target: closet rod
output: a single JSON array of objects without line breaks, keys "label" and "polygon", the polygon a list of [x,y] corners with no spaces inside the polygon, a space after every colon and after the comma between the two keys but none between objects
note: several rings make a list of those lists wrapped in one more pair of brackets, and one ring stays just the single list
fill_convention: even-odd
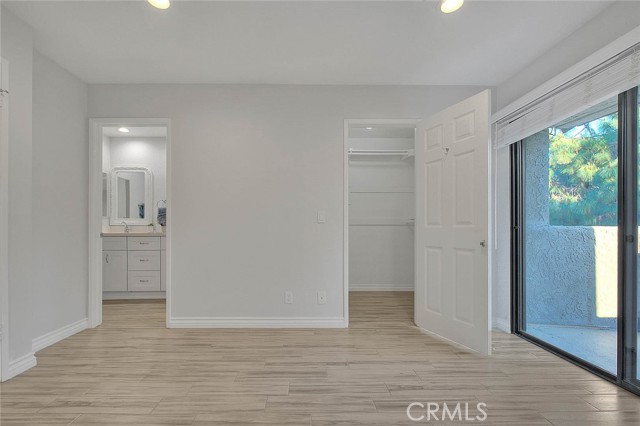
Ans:
[{"label": "closet rod", "polygon": [[382,156],[399,155],[403,156],[403,159],[414,156],[414,150],[410,149],[411,150],[357,150],[352,148],[348,150],[349,155],[374,156]]}]

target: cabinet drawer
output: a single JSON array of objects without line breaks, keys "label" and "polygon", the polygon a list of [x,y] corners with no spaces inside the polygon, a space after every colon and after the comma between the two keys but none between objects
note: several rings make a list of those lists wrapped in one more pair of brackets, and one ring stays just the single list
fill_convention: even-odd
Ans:
[{"label": "cabinet drawer", "polygon": [[127,237],[102,237],[102,246],[103,250],[110,250],[114,251],[121,250],[127,250]]},{"label": "cabinet drawer", "polygon": [[128,251],[128,271],[160,271],[160,251]]},{"label": "cabinet drawer", "polygon": [[130,271],[128,274],[128,291],[160,291],[160,271]]},{"label": "cabinet drawer", "polygon": [[160,250],[160,237],[127,237],[128,243],[128,250]]}]

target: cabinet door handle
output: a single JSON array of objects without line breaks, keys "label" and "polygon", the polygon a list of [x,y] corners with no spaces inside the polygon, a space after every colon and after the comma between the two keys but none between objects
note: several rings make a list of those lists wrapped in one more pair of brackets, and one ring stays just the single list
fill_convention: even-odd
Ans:
[{"label": "cabinet door handle", "polygon": [[107,252],[106,257],[106,262],[108,265],[109,261],[109,255]]}]

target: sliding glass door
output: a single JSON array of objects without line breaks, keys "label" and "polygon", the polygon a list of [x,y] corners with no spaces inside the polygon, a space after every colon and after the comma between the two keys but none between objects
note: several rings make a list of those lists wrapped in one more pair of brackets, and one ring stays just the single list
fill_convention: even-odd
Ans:
[{"label": "sliding glass door", "polygon": [[640,244],[638,240],[640,167],[638,154],[638,107],[637,88],[592,106],[575,115],[524,139],[512,149],[513,201],[514,331],[523,337],[626,387],[639,384],[640,374],[637,359],[640,283],[637,272],[640,268]]}]

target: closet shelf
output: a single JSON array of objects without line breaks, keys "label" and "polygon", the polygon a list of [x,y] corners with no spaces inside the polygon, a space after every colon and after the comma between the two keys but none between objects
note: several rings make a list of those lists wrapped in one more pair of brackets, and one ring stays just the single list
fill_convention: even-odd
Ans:
[{"label": "closet shelf", "polygon": [[405,150],[374,150],[354,149],[352,148],[348,150],[349,157],[354,157],[356,156],[361,157],[376,157],[385,156],[389,157],[400,156],[402,161],[415,156],[415,150],[411,149]]}]

